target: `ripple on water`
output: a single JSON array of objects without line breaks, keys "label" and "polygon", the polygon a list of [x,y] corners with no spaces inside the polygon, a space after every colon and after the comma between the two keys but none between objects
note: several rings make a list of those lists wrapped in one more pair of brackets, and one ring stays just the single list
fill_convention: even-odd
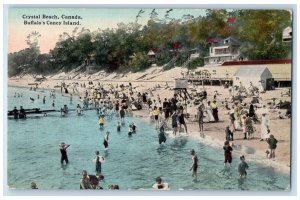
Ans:
[{"label": "ripple on water", "polygon": [[[219,190],[227,190],[272,191],[276,190],[285,191],[289,184],[289,176],[274,171],[271,166],[264,166],[251,162],[247,162],[250,166],[246,180],[240,180],[237,173],[238,157],[233,157],[232,167],[229,172],[224,171],[223,161],[224,157],[222,148],[213,148],[183,136],[175,137],[168,137],[165,145],[158,145],[157,133],[152,124],[147,123],[142,119],[130,117],[122,128],[121,133],[117,133],[116,126],[118,119],[107,120],[104,128],[100,133],[97,121],[96,111],[86,111],[83,116],[79,117],[71,113],[66,117],[60,117],[58,112],[45,117],[28,119],[21,122],[13,120],[8,120],[8,184],[18,188],[28,188],[31,182],[35,180],[42,189],[78,189],[82,170],[87,170],[89,174],[95,174],[95,164],[91,161],[95,155],[95,151],[99,150],[106,160],[102,167],[102,172],[106,178],[103,185],[106,189],[109,184],[117,184],[123,189],[151,188],[157,176],[161,176],[164,181],[168,182],[172,190],[185,189],[206,191]],[[189,170],[191,163],[190,149],[195,149],[198,154],[199,160],[198,181],[194,181]],[[60,167],[60,154],[58,146],[62,141],[72,145],[67,149],[70,162],[68,166]],[[128,124],[135,121],[138,128],[137,133],[131,137],[127,136]],[[105,151],[102,143],[106,131],[111,131],[109,149]],[[52,109],[51,105],[44,105],[38,100],[34,104],[23,102],[23,107],[40,107]],[[66,99],[57,94],[56,103],[58,107],[65,104]],[[13,98],[9,98],[8,103],[9,110],[15,105],[19,106]],[[68,107],[74,109],[78,102],[74,96],[73,104]],[[29,99],[27,90],[23,90],[24,99]],[[47,98],[46,102],[51,102],[48,91],[44,91]],[[17,89],[9,88],[8,93],[14,93]],[[31,95],[36,94],[32,91]]]}]

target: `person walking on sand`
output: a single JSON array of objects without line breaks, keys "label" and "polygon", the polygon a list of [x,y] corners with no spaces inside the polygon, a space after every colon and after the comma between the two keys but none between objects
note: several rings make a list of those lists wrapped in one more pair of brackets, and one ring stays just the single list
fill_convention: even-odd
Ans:
[{"label": "person walking on sand", "polygon": [[261,139],[260,141],[266,140],[268,139],[270,134],[269,123],[270,123],[269,118],[266,113],[264,113],[262,114],[261,127]]},{"label": "person walking on sand", "polygon": [[218,112],[218,105],[215,99],[214,101],[213,99],[213,103],[211,105],[212,113],[215,120],[217,123],[219,121]]},{"label": "person walking on sand", "polygon": [[204,136],[203,123],[204,123],[203,120],[204,116],[203,105],[201,105],[200,107],[199,105],[198,112],[198,120],[199,128],[200,136]]},{"label": "person walking on sand", "polygon": [[231,151],[233,150],[229,143],[229,141],[225,141],[223,148],[224,152],[224,158],[225,156],[224,163],[225,168],[228,162],[230,168],[232,160],[232,155]]},{"label": "person walking on sand", "polygon": [[235,119],[236,121],[234,111],[234,106],[232,106],[232,109],[230,111],[229,117],[232,128],[232,131],[235,132],[236,131],[235,124]]},{"label": "person walking on sand", "polygon": [[253,139],[254,137],[254,132],[255,130],[253,124],[252,118],[249,116],[247,116],[246,119],[246,130],[248,134],[248,139]]},{"label": "person walking on sand", "polygon": [[240,158],[241,161],[239,165],[238,166],[238,171],[241,179],[242,178],[246,178],[247,172],[246,170],[250,167],[248,165],[245,161],[245,158],[243,154]]},{"label": "person walking on sand", "polygon": [[229,126],[226,126],[225,133],[225,137],[226,141],[233,141],[233,133],[229,128]]},{"label": "person walking on sand", "polygon": [[109,140],[109,136],[110,132],[108,131],[107,130],[106,135],[104,139],[103,144],[106,150],[107,149],[108,149]]},{"label": "person walking on sand", "polygon": [[192,165],[190,169],[190,172],[192,169],[192,177],[196,177],[194,178],[197,179],[197,175],[198,163],[198,158],[196,154],[194,149],[191,150],[192,160]]},{"label": "person walking on sand", "polygon": [[268,146],[269,144],[270,153],[269,158],[275,158],[275,150],[277,147],[277,141],[278,143],[277,139],[275,139],[274,135],[271,134],[269,138],[267,140]]},{"label": "person walking on sand", "polygon": [[206,107],[205,105],[205,110],[207,114],[207,122],[214,122],[215,121],[214,117],[212,113],[210,101],[208,101]]},{"label": "person walking on sand", "polygon": [[64,160],[67,165],[69,161],[68,162],[67,150],[66,152],[67,148],[71,145],[66,144],[63,142],[58,146],[60,147],[61,157],[61,162],[60,160],[61,164],[63,164]]}]

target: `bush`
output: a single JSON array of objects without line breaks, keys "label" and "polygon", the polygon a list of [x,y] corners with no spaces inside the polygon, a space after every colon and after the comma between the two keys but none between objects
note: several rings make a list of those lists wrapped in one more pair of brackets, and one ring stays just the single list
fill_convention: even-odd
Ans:
[{"label": "bush", "polygon": [[200,67],[204,66],[204,59],[202,58],[197,58],[195,59],[188,64],[188,69],[197,69],[195,68]]},{"label": "bush", "polygon": [[136,53],[134,57],[128,62],[129,68],[132,69],[133,72],[135,72],[148,68],[150,65],[150,61],[148,55],[147,55],[144,53],[139,52],[137,53]]}]

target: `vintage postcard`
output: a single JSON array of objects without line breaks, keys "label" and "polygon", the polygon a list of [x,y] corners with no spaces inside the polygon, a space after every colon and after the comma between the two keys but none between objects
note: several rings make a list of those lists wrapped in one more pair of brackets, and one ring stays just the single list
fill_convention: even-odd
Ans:
[{"label": "vintage postcard", "polygon": [[6,185],[8,189],[69,190],[124,190],[136,191],[141,190],[198,191],[202,192],[221,191],[241,192],[246,191],[264,192],[268,191],[291,192],[292,97],[293,8],[250,9],[244,8],[226,8],[222,9],[194,7],[189,8],[148,6],[120,7],[83,6],[79,7],[39,6],[7,6],[7,104],[5,116],[7,125],[7,166]]}]

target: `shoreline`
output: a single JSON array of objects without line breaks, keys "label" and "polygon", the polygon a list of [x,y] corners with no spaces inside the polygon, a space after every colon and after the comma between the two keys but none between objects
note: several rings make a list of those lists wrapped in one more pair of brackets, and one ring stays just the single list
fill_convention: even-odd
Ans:
[{"label": "shoreline", "polygon": [[[277,137],[279,141],[276,151],[277,156],[275,162],[271,159],[267,159],[264,152],[267,148],[267,144],[264,142],[256,142],[258,139],[250,140],[241,140],[240,138],[242,134],[239,130],[235,134],[235,138],[233,142],[235,146],[233,151],[233,155],[245,155],[247,162],[255,162],[274,169],[285,174],[291,174],[290,149],[290,137],[283,136]],[[198,122],[188,121],[186,122],[189,130],[189,138],[197,141],[212,147],[222,148],[225,136],[223,128],[229,122],[222,116],[227,116],[226,112],[221,107],[219,112],[222,117],[221,121],[216,123],[204,123],[204,130],[205,138],[199,137],[198,126]],[[98,80],[92,79],[85,79],[79,80],[75,79],[56,79],[47,77],[47,80],[39,83],[37,92],[42,89],[60,91],[60,88],[55,88],[58,82],[65,82],[70,85],[74,82],[83,82],[90,81],[99,82],[100,78]],[[106,83],[111,82],[117,83],[122,82],[131,82],[141,91],[147,91],[153,84],[158,82],[158,81],[136,80],[100,80]],[[32,86],[27,83],[33,83],[35,78],[21,78],[13,77],[8,79],[8,87],[30,88]],[[175,91],[169,90],[161,91],[163,88],[157,88],[153,92],[154,98],[158,93],[161,98],[168,97]],[[133,116],[140,118],[149,118],[149,112],[144,109],[141,110],[133,111]],[[221,86],[204,86],[207,90],[212,91],[216,88],[221,90],[220,93],[225,94],[225,92]],[[83,94],[85,89],[80,88],[79,93],[72,94],[81,97]],[[291,128],[290,125],[284,129],[286,133]],[[170,80],[160,81],[164,83],[168,82],[175,82]],[[283,140],[285,144],[282,148],[281,145],[282,140]],[[73,93],[70,90],[69,94],[61,93],[65,95],[69,95]],[[255,138],[258,138],[259,133],[255,133]],[[289,119],[284,121],[291,123],[291,119]],[[211,98],[211,93],[209,93],[208,98]],[[271,125],[271,129],[273,132],[272,125]],[[142,85],[136,85],[136,83],[140,84]],[[278,123],[275,122],[279,128]],[[273,133],[276,137],[277,134]],[[218,130],[212,130],[216,128]],[[284,148],[288,146],[288,149]]]}]

